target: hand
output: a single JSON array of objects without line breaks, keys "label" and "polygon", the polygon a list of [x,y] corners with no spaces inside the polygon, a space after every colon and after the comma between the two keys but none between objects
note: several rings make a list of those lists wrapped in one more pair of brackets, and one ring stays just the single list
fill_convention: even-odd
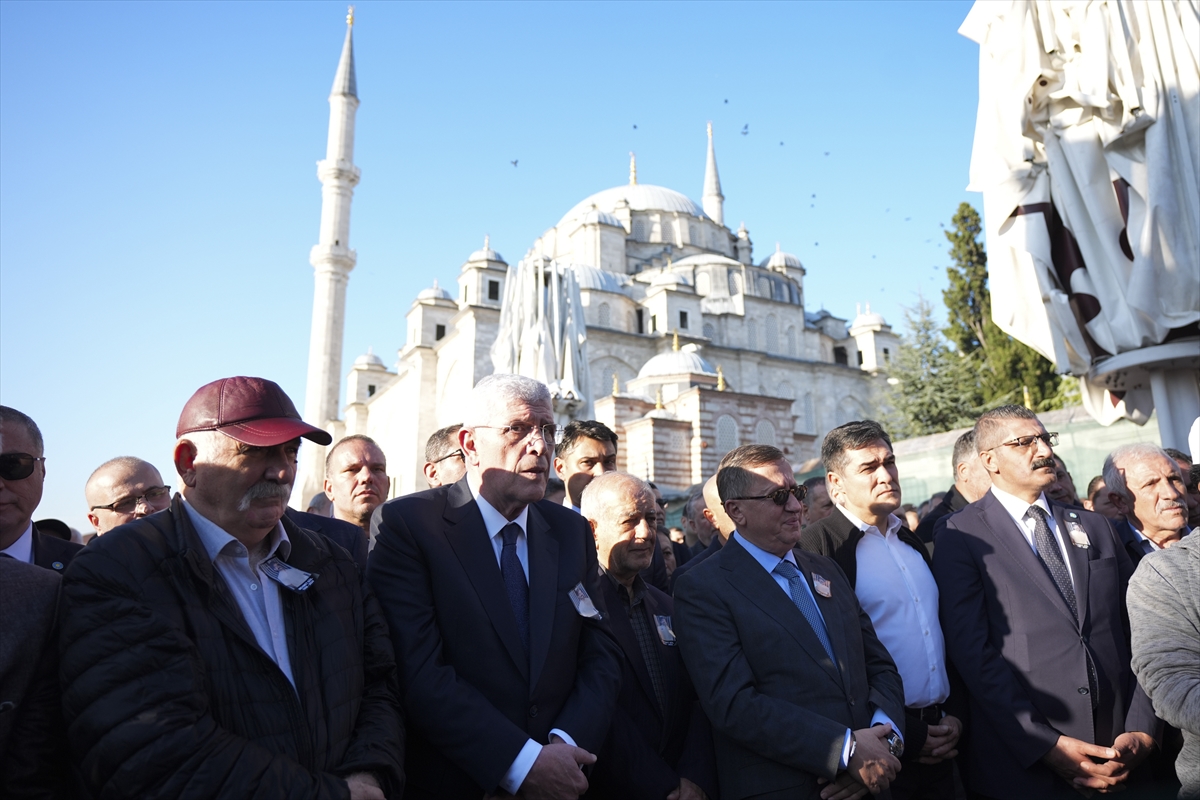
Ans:
[{"label": "hand", "polygon": [[918,762],[925,764],[935,764],[947,759],[955,758],[958,753],[956,746],[962,732],[962,722],[955,717],[948,715],[942,718],[941,724],[929,726],[926,740],[919,754]]},{"label": "hand", "polygon": [[1090,776],[1089,781],[1101,780],[1106,784],[1098,787],[1095,783],[1083,782],[1078,777],[1074,783],[1079,786],[1087,786],[1105,791],[1113,791],[1123,789],[1122,783],[1127,780],[1131,770],[1135,767],[1151,753],[1155,745],[1153,739],[1147,734],[1139,732],[1127,732],[1118,736],[1114,742],[1112,749],[1117,752],[1116,757],[1099,765],[1089,760],[1083,763],[1082,767]]},{"label": "hand", "polygon": [[708,800],[707,796],[703,790],[696,784],[685,778],[681,778],[679,787],[674,790],[667,796],[667,800]]},{"label": "hand", "polygon": [[901,768],[900,762],[889,751],[886,738],[892,731],[891,724],[881,724],[866,729],[862,729],[852,732],[856,740],[856,751],[847,767],[847,772],[873,794],[878,794],[887,788]]},{"label": "hand", "polygon": [[588,783],[581,769],[582,765],[595,764],[596,756],[580,748],[567,744],[556,737],[551,737],[556,740],[542,748],[519,790],[519,796],[528,800],[576,800],[588,789]]},{"label": "hand", "polygon": [[1111,785],[1106,777],[1097,776],[1085,766],[1101,767],[1091,761],[1091,757],[1102,758],[1107,762],[1117,758],[1118,752],[1114,749],[1093,744],[1066,736],[1060,735],[1055,745],[1040,760],[1051,768],[1062,778],[1076,787],[1083,788],[1103,789]]},{"label": "hand", "polygon": [[825,778],[818,778],[818,784],[826,784],[820,793],[821,800],[856,800],[868,794],[869,790],[848,772],[843,772],[838,775],[837,779],[832,782]]},{"label": "hand", "polygon": [[373,774],[365,772],[350,774],[345,779],[349,789],[351,800],[386,800],[385,796],[380,787],[377,779]]}]

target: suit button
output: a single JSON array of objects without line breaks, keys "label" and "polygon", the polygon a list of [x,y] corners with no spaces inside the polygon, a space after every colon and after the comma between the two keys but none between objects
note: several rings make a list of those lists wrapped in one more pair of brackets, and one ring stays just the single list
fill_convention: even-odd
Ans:
[{"label": "suit button", "polygon": [[1078,691],[1078,693],[1082,695],[1086,695],[1089,693],[1089,689],[1086,687],[1079,687],[1077,691]]},{"label": "suit button", "polygon": [[529,712],[529,717],[536,717],[538,713],[538,708],[535,704],[530,707]]},{"label": "suit button", "polygon": [[855,704],[855,700],[852,698],[850,698],[849,701],[850,706],[852,706],[852,708]]}]

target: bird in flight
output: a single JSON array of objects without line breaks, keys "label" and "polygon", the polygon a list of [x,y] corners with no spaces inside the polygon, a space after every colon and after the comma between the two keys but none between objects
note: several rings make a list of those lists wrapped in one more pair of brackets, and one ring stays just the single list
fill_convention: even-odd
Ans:
[{"label": "bird in flight", "polygon": [[741,132],[742,135],[747,135],[748,133],[748,124],[749,123],[745,124]]},{"label": "bird in flight", "polygon": [[824,154],[825,156],[829,156],[830,154],[830,152],[829,151],[825,151]]},{"label": "bird in flight", "polygon": [[638,127],[635,123],[632,128],[636,130]]},{"label": "bird in flight", "polygon": [[780,143],[780,146],[784,146],[784,142],[782,140]]},{"label": "bird in flight", "polygon": [[728,104],[728,99],[725,99],[724,102],[726,104]]},{"label": "bird in flight", "polygon": [[516,168],[518,165],[518,160],[512,160],[510,163]]},{"label": "bird in flight", "polygon": [[910,221],[911,219],[911,217],[907,217],[906,216],[905,221]]}]

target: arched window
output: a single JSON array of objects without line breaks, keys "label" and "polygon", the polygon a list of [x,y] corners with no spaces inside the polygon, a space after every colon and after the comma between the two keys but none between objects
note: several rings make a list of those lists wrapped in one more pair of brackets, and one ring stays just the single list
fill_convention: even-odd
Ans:
[{"label": "arched window", "polygon": [[804,432],[809,433],[815,432],[816,428],[814,401],[813,394],[810,392],[804,395],[803,402],[803,416]]},{"label": "arched window", "polygon": [[778,323],[775,315],[768,315],[765,322],[766,349],[768,353],[774,354],[779,352],[778,328]]},{"label": "arched window", "polygon": [[760,276],[758,280],[758,293],[760,297],[771,298],[771,281],[765,276]]},{"label": "arched window", "polygon": [[711,323],[704,323],[702,330],[703,336],[715,342],[716,338],[716,331],[714,327]]},{"label": "arched window", "polygon": [[688,228],[689,236],[689,243],[695,246],[703,247],[704,243],[700,241],[700,230],[694,222],[689,222]]},{"label": "arched window", "polygon": [[717,455],[721,456],[739,446],[738,426],[736,421],[732,416],[723,415],[717,419],[716,428],[716,443]]},{"label": "arched window", "polygon": [[795,326],[788,326],[786,333],[787,356],[792,357],[797,357],[797,350],[796,331]]},{"label": "arched window", "polygon": [[731,296],[737,296],[741,291],[741,277],[739,273],[733,271],[729,271],[728,276],[729,292]]},{"label": "arched window", "polygon": [[664,217],[660,219],[660,241],[664,243],[672,243],[674,240],[674,230],[672,222],[669,218]]},{"label": "arched window", "polygon": [[644,242],[648,241],[646,219],[641,216],[634,218],[632,222],[632,238],[637,241]]},{"label": "arched window", "polygon": [[757,349],[757,324],[752,318],[746,322],[747,336],[747,345],[748,349]]},{"label": "arched window", "polygon": [[597,321],[599,326],[604,327],[611,327],[611,310],[609,304],[603,302],[599,304],[597,311]]},{"label": "arched window", "polygon": [[775,426],[770,422],[765,420],[760,420],[757,424],[755,429],[756,439],[756,443],[764,445],[777,446]]}]

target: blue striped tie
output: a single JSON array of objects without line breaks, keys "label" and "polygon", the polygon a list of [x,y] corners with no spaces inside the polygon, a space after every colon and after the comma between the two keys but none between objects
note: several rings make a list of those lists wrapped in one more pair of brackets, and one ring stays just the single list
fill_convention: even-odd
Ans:
[{"label": "blue striped tie", "polygon": [[774,573],[784,577],[788,582],[791,599],[808,622],[833,663],[837,664],[824,622],[814,600],[796,566],[784,559],[774,568]]}]

